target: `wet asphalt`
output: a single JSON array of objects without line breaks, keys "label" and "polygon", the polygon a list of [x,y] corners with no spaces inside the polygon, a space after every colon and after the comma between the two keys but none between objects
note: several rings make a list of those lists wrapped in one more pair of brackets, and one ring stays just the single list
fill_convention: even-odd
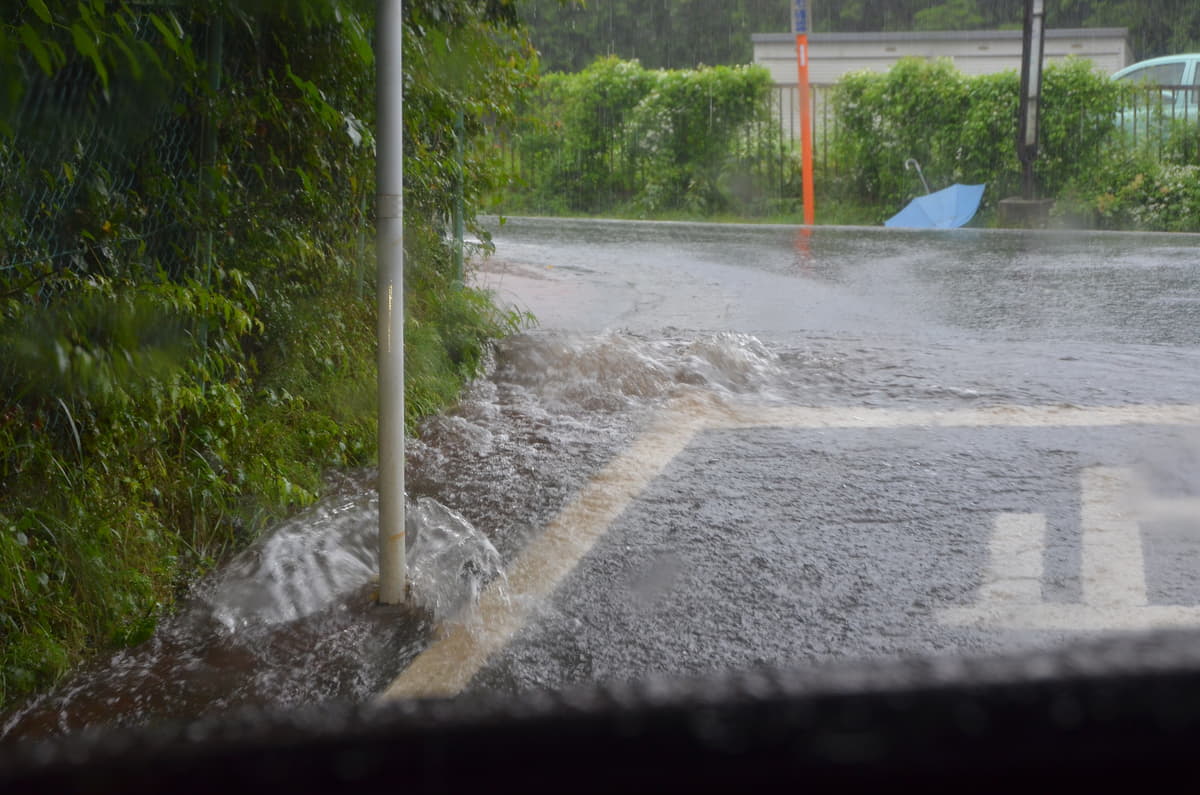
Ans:
[{"label": "wet asphalt", "polygon": [[[997,410],[1015,407],[1146,410],[1127,422],[1019,427],[778,427],[771,424],[701,429],[629,505],[515,636],[472,679],[467,689],[508,692],[662,674],[687,674],[838,660],[984,654],[1061,646],[1104,632],[1104,612],[1134,616],[1110,631],[1140,631],[1144,606],[1200,607],[1200,509],[1200,428],[1192,421],[1156,420],[1156,407],[1200,404],[1200,237],[962,230],[945,234],[819,228],[810,233],[791,228],[511,219],[495,231],[495,252],[476,275],[504,301],[538,316],[542,335],[625,335],[651,341],[726,332],[751,335],[771,349],[778,371],[763,387],[720,398],[745,407],[818,406],[847,411]],[[975,605],[997,577],[994,542],[998,516],[1043,516],[1046,535],[1022,560],[1036,560],[1036,584],[1019,586],[1037,616],[1045,605],[1086,607],[1101,618],[1079,627],[981,619],[968,627],[945,619],[948,610]],[[1105,523],[1130,520],[1143,563],[1115,554],[1113,581],[1127,576],[1126,564],[1144,575],[1144,600],[1104,601],[1104,565],[1084,562]],[[1152,516],[1123,505],[1104,513],[1085,501],[1080,480],[1095,471],[1120,471],[1175,512]],[[1185,609],[1179,626],[1200,625]],[[1097,564],[1101,586],[1085,584]]]}]

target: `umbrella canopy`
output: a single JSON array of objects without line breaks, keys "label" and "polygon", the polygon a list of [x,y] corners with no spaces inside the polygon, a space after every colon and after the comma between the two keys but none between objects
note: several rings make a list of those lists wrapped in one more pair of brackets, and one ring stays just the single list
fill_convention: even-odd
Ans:
[{"label": "umbrella canopy", "polygon": [[971,220],[978,208],[985,186],[984,184],[974,185],[954,184],[947,188],[916,198],[897,214],[885,221],[886,227],[931,228],[957,228]]}]

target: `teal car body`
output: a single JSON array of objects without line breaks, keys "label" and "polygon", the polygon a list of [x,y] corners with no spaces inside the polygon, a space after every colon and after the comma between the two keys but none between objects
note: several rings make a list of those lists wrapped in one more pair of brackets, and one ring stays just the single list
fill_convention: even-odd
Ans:
[{"label": "teal car body", "polygon": [[1132,108],[1125,109],[1121,114],[1121,126],[1127,129],[1148,128],[1152,122],[1171,121],[1182,119],[1194,120],[1200,118],[1200,53],[1192,53],[1159,57],[1139,62],[1123,68],[1112,75],[1112,79],[1126,81],[1147,89],[1144,102],[1140,101]]}]

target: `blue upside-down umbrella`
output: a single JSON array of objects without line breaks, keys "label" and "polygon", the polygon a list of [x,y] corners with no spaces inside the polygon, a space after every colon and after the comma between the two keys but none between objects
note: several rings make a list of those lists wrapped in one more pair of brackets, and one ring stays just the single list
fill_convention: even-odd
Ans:
[{"label": "blue upside-down umbrella", "polygon": [[[910,202],[906,207],[885,222],[886,227],[929,228],[957,228],[971,220],[979,207],[985,185],[965,185],[956,183],[947,188],[918,197]],[[928,186],[918,163],[910,158],[905,164],[907,169],[910,163],[914,164],[927,190]]]}]

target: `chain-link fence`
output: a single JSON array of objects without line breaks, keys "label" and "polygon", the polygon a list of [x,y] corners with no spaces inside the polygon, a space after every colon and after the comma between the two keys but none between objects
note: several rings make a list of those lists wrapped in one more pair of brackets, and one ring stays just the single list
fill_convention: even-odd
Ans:
[{"label": "chain-link fence", "polygon": [[[204,126],[182,87],[161,74],[115,75],[105,82],[89,60],[78,56],[49,76],[30,57],[18,62],[24,91],[6,135],[0,137],[0,277],[12,285],[24,275],[66,270],[103,273],[129,267],[160,268],[175,276],[201,256],[197,232],[181,223],[172,202],[161,197],[195,195],[201,188]],[[154,30],[148,16],[138,17],[133,36],[149,40]]]}]

